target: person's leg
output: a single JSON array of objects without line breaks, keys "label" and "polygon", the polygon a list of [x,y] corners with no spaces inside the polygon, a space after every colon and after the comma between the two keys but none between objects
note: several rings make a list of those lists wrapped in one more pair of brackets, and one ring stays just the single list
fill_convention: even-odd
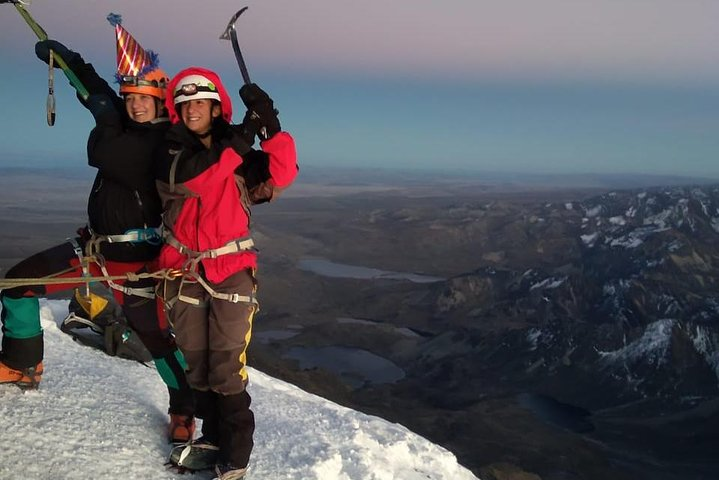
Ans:
[{"label": "person's leg", "polygon": [[[183,443],[192,440],[195,427],[194,422],[194,404],[193,393],[187,382],[184,371],[186,366],[185,361],[168,329],[161,327],[156,298],[148,298],[123,292],[121,305],[128,324],[133,330],[150,353],[160,376],[168,388],[170,423],[168,434],[169,440],[174,443]],[[154,293],[156,282],[152,277],[133,281],[125,281],[122,286],[134,289],[148,290]],[[108,271],[118,271],[123,269],[122,264],[108,262]],[[134,273],[145,273],[147,269],[143,268]]]},{"label": "person's leg", "polygon": [[[44,285],[21,286],[2,290],[0,293],[2,330],[3,334],[0,356],[0,383],[14,383],[31,388],[36,387],[42,373],[43,345],[43,334],[40,322],[38,295],[73,288],[72,284],[48,286]],[[80,276],[81,272],[79,268],[71,269],[79,263],[71,243],[64,243],[31,256],[12,267],[5,275],[5,279],[22,278],[39,278],[63,272],[60,276]]]},{"label": "person's leg", "polygon": [[205,391],[195,391],[196,408],[197,416],[203,419],[202,428],[202,437],[206,442],[214,445],[218,445],[219,429],[219,411],[218,400],[219,394],[210,390]]},{"label": "person's leg", "polygon": [[44,368],[42,362],[44,351],[43,335],[39,317],[39,305],[37,297],[22,297],[17,299],[7,296],[1,296],[2,310],[0,316],[3,325],[2,350],[0,354],[0,383],[11,383],[16,384],[22,388],[38,388]]},{"label": "person's leg", "polygon": [[201,285],[193,283],[186,284],[181,288],[183,297],[198,300],[198,304],[175,300],[179,292],[180,280],[163,282],[160,289],[161,301],[173,303],[166,313],[167,321],[173,330],[177,344],[187,363],[186,377],[195,394],[195,416],[202,419],[202,437],[191,444],[173,448],[170,455],[170,462],[180,467],[198,470],[212,468],[216,462],[218,449],[216,445],[218,422],[217,394],[209,390],[207,378],[207,351],[208,347],[207,324],[208,306],[207,293]]},{"label": "person's leg", "polygon": [[[246,369],[246,353],[251,337],[253,317],[256,309],[256,305],[245,303],[233,303],[225,300],[212,298],[211,303],[209,321],[209,387],[218,394],[220,466],[229,470],[245,468],[248,464],[253,446],[254,416],[250,408],[251,396],[245,391],[248,381]],[[237,293],[244,296],[253,296],[256,288],[254,277],[249,269],[231,276],[213,289],[221,293]]]},{"label": "person's leg", "polygon": [[195,391],[196,407],[196,415],[203,419],[202,426],[202,436],[190,443],[174,447],[170,454],[169,462],[176,466],[193,470],[204,470],[214,468],[217,462],[219,450],[217,445],[218,441],[219,413],[218,399],[219,395],[215,392],[208,390],[206,391]]},{"label": "person's leg", "polygon": [[[184,367],[186,381],[190,388],[199,392],[205,392],[209,390],[207,375],[208,368],[207,363],[208,336],[207,331],[207,319],[209,303],[207,299],[207,293],[202,286],[196,283],[185,283],[182,287],[182,297],[197,300],[197,304],[181,301],[176,299],[179,293],[181,280],[166,281],[161,285],[159,302],[166,302],[171,301],[172,307],[165,312],[166,319],[160,317],[160,324],[167,323],[175,335],[175,341],[185,362]],[[197,417],[205,419],[207,412],[214,409],[206,409],[205,413],[201,412],[198,404],[196,413]],[[215,421],[209,418],[210,422]]]},{"label": "person's leg", "polygon": [[[177,300],[173,303],[171,308],[166,312],[167,320],[173,331],[176,343],[183,355],[187,365],[186,374],[187,381],[193,389],[204,391],[209,389],[207,372],[208,372],[207,356],[208,346],[208,308],[207,293],[201,285],[196,283],[185,283],[182,287],[182,297],[198,300],[198,304]],[[180,280],[165,281],[162,290],[162,300],[166,302],[178,296],[180,285]]]},{"label": "person's leg", "polygon": [[246,390],[238,394],[218,395],[217,403],[220,417],[218,442],[220,449],[220,463],[226,465],[231,469],[235,468],[240,469],[248,466],[254,443],[253,436],[255,425],[254,414],[250,408],[251,398]]}]

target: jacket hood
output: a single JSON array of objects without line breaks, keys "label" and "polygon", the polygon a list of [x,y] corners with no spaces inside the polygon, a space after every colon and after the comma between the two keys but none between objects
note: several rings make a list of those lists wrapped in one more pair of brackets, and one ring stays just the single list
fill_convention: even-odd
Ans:
[{"label": "jacket hood", "polygon": [[167,87],[167,93],[165,99],[165,104],[172,124],[178,124],[181,120],[174,103],[174,98],[173,93],[176,86],[181,79],[190,75],[202,75],[211,81],[217,88],[221,100],[222,116],[228,123],[231,123],[232,111],[232,103],[230,97],[227,92],[219,77],[215,72],[199,67],[189,67],[176,74],[170,81]]}]

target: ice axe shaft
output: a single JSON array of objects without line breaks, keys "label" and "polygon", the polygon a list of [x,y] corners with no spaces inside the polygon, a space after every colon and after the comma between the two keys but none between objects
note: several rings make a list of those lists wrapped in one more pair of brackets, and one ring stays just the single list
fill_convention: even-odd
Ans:
[{"label": "ice axe shaft", "polygon": [[[252,83],[238,42],[236,28],[235,24],[238,18],[249,8],[245,6],[235,13],[230,20],[224,32],[220,37],[221,40],[229,40],[231,41],[235,56],[237,62],[245,85],[248,85]],[[262,139],[266,139],[268,138],[266,126],[260,128],[259,134]],[[252,111],[253,118],[259,118],[258,114]]]},{"label": "ice axe shaft", "polygon": [[229,40],[231,41],[234,52],[243,80],[245,84],[250,84],[251,80],[238,42],[235,24],[242,13],[246,11],[249,7],[243,7],[232,16],[224,32],[220,37],[221,40]]},{"label": "ice axe shaft", "polygon": [[[0,3],[9,3],[13,4],[28,25],[33,31],[39,40],[47,40],[48,36],[44,29],[38,24],[26,9],[23,3],[18,0],[2,0]],[[87,90],[79,79],[62,58],[57,53],[53,52],[51,54],[66,76],[79,95],[85,100],[86,100],[89,95]]]}]

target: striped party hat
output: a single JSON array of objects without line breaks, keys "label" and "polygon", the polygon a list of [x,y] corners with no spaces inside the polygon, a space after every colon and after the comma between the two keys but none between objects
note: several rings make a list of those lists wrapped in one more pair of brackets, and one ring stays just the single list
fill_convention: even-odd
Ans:
[{"label": "striped party hat", "polygon": [[158,59],[156,54],[150,50],[143,49],[140,45],[121,24],[122,19],[119,14],[111,13],[106,18],[115,28],[117,52],[117,71],[116,75],[118,82],[122,82],[124,77],[141,77],[158,67]]}]

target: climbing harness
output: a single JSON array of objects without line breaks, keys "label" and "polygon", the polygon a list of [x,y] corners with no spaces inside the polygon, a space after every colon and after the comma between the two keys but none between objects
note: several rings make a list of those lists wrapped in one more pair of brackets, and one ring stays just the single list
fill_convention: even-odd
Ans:
[{"label": "climbing harness", "polygon": [[[92,236],[87,242],[85,248],[84,256],[80,257],[81,265],[84,260],[90,259],[96,264],[106,278],[110,276],[105,264],[105,260],[100,251],[100,243],[105,242],[109,243],[130,242],[135,243],[144,241],[155,244],[159,244],[161,240],[160,232],[160,228],[129,229],[125,234],[109,235],[98,235],[90,231]],[[129,287],[115,283],[113,280],[107,280],[106,282],[110,288],[121,292],[125,294],[151,299],[155,298],[154,288],[150,286],[146,287]],[[76,252],[79,247],[73,238],[72,240]],[[89,296],[89,282],[86,286],[87,295]],[[83,265],[83,275],[85,271],[85,267]]]},{"label": "climbing harness", "polygon": [[171,299],[165,299],[166,304],[170,309],[177,300],[197,306],[203,304],[199,299],[187,296],[182,294],[182,287],[187,283],[198,283],[207,291],[209,295],[215,298],[227,301],[231,303],[246,303],[252,305],[259,311],[259,303],[254,294],[250,295],[241,295],[237,293],[222,293],[215,290],[205,281],[199,273],[184,271],[182,277],[181,284],[176,297]]},{"label": "climbing harness", "polygon": [[[234,303],[249,303],[259,310],[259,303],[254,294],[249,296],[236,293],[222,293],[214,290],[199,272],[199,265],[202,260],[210,258],[214,259],[220,256],[235,253],[255,251],[254,242],[249,236],[233,240],[220,247],[203,251],[195,251],[180,242],[172,233],[170,229],[163,229],[163,236],[166,243],[172,246],[188,257],[178,275],[182,277],[177,297],[169,299],[163,295],[166,306],[171,309],[177,300],[197,306],[203,304],[200,300],[182,294],[182,287],[187,283],[199,283],[212,297]],[[166,295],[166,284],[164,291]]]},{"label": "climbing harness", "polygon": [[[151,299],[155,297],[153,287],[133,288],[118,284],[116,281],[137,281],[148,278],[161,279],[166,278],[175,279],[178,272],[164,269],[153,272],[127,272],[122,275],[110,275],[106,267],[104,258],[99,252],[99,244],[104,241],[111,242],[110,237],[116,242],[123,236],[136,239],[151,235],[148,230],[153,230],[153,235],[159,235],[158,229],[138,229],[124,235],[110,236],[102,236],[92,235],[85,245],[85,252],[75,238],[68,239],[78,260],[81,271],[81,277],[59,277],[78,268],[73,266],[49,276],[37,278],[10,278],[0,279],[0,289],[19,287],[24,286],[70,284],[85,283],[85,296],[90,296],[90,284],[94,282],[106,282],[109,287],[127,294]],[[90,272],[90,263],[95,263],[103,274],[100,276],[93,276]]]},{"label": "climbing harness", "polygon": [[134,243],[138,243],[145,242],[154,245],[159,245],[162,241],[162,235],[161,228],[146,227],[141,229],[140,228],[127,230],[124,234],[106,235],[100,235],[93,232],[89,229],[91,237],[86,248],[91,252],[97,252],[99,244],[103,242],[112,243],[121,243],[125,242]]},{"label": "climbing harness", "polygon": [[189,248],[176,239],[170,230],[166,229],[163,233],[165,242],[175,248],[182,254],[187,255],[192,263],[196,265],[200,261],[207,258],[216,258],[220,256],[233,253],[237,253],[245,251],[257,251],[254,247],[254,241],[249,237],[245,237],[233,240],[218,248],[205,250],[201,252],[193,250]]},{"label": "climbing harness", "polygon": [[[110,288],[124,293],[125,294],[151,299],[155,299],[154,287],[150,286],[146,287],[129,287],[118,284],[111,280],[108,280],[107,283]],[[93,257],[96,264],[97,264],[104,276],[109,277],[109,274],[106,268],[104,259],[101,255],[97,254]]]},{"label": "climbing harness", "polygon": [[[78,277],[56,277],[63,272],[54,274],[49,276],[36,278],[10,278],[0,279],[0,289],[28,286],[43,285],[55,285],[85,283],[102,282],[106,282],[118,280],[124,280],[135,281],[146,278],[163,279],[167,278],[171,280],[177,278],[178,274],[176,270],[168,269],[162,269],[154,272],[141,273],[127,272],[122,275],[84,276]],[[67,270],[62,271],[67,273]]]},{"label": "climbing harness", "polygon": [[[171,298],[167,298],[167,286],[165,282],[162,297],[168,311],[177,301],[181,301],[198,306],[202,304],[200,300],[182,294],[182,288],[187,283],[199,283],[211,297],[235,303],[246,303],[251,305],[259,311],[259,303],[255,297],[254,293],[250,296],[217,292],[204,280],[198,271],[200,262],[205,259],[214,259],[220,256],[235,253],[255,251],[253,240],[249,237],[245,237],[233,240],[220,247],[203,251],[198,251],[191,249],[178,240],[173,234],[170,228],[163,228],[163,241],[175,248],[182,254],[188,257],[187,261],[183,264],[180,275],[182,277],[177,296]],[[170,150],[174,157],[170,167],[169,180],[169,189],[172,194],[176,191],[175,175],[178,162],[183,150]],[[243,202],[243,207],[250,218],[249,206]],[[246,189],[240,198],[247,198]],[[244,188],[244,183],[237,188]]]},{"label": "climbing harness", "polygon": [[[82,277],[90,277],[89,264],[89,259],[83,255],[83,251],[81,247],[77,241],[73,238],[69,238],[68,241],[72,244],[73,248],[75,254],[78,258],[82,271]],[[88,297],[90,296],[90,284],[89,282],[85,284],[85,296]]]},{"label": "climbing harness", "polygon": [[[122,275],[110,275],[105,265],[105,260],[98,250],[99,243],[106,241],[110,242],[108,236],[94,236],[86,243],[85,252],[75,239],[68,239],[78,257],[82,273],[80,277],[58,277],[76,269],[75,266],[49,276],[38,278],[12,278],[0,279],[0,289],[28,286],[84,283],[86,296],[90,294],[89,285],[93,282],[104,282],[111,288],[127,294],[151,299],[155,297],[154,287],[134,288],[121,285],[115,281],[137,281],[141,279],[172,280],[182,279],[177,297],[170,299],[163,297],[166,307],[171,308],[177,300],[196,305],[202,304],[200,300],[182,294],[182,286],[187,283],[199,283],[212,297],[234,303],[247,303],[259,310],[259,303],[254,294],[250,295],[217,292],[199,273],[199,264],[202,259],[218,257],[224,255],[249,251],[256,251],[253,240],[248,237],[233,240],[221,247],[200,252],[192,250],[185,246],[166,230],[164,236],[166,242],[189,257],[181,269],[162,269],[152,272],[127,272]],[[136,232],[113,236],[115,241],[124,236],[139,238],[146,234],[147,228]],[[90,274],[90,263],[95,263],[102,273],[101,277]]]}]

